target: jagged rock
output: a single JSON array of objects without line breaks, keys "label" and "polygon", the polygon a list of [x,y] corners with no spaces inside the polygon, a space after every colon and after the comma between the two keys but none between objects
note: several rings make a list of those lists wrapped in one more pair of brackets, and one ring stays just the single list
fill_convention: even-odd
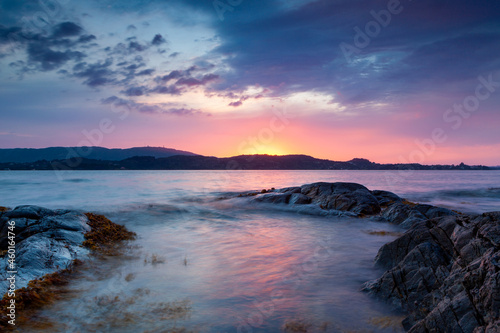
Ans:
[{"label": "jagged rock", "polygon": [[312,202],[319,204],[321,208],[353,212],[358,214],[371,215],[376,214],[380,212],[380,205],[375,197],[367,188],[362,185],[353,183],[315,183],[301,186],[301,193],[311,198]]},{"label": "jagged rock", "polygon": [[438,207],[426,204],[419,204],[415,206],[414,205],[413,209],[420,212],[421,213],[429,219],[439,217],[451,215],[456,215],[458,214],[446,208]]},{"label": "jagged rock", "polygon": [[285,188],[276,190],[277,193],[301,193],[301,188],[299,187],[287,187],[289,188]]},{"label": "jagged rock", "polygon": [[[12,210],[0,214],[0,249],[8,249],[8,233],[9,221],[15,221],[15,227],[13,231],[15,235],[16,265],[16,288],[21,288],[27,285],[29,281],[68,267],[74,259],[83,258],[88,254],[88,250],[80,246],[84,240],[84,234],[90,230],[87,217],[82,213],[66,210],[52,210],[36,206],[20,206]],[[0,258],[0,293],[4,294],[7,289],[7,280],[9,268],[8,255]]]},{"label": "jagged rock", "polygon": [[378,201],[380,206],[383,207],[383,206],[387,206],[390,204],[398,202],[402,202],[402,198],[401,198],[397,195],[391,192],[380,190],[373,190],[375,191],[371,191],[371,192],[375,197]]},{"label": "jagged rock", "polygon": [[[379,197],[378,199],[363,185],[352,183],[316,183],[304,185],[300,187],[291,187],[275,190],[271,193],[251,193],[254,202],[298,205],[313,204],[323,210],[331,211],[350,212],[359,215],[371,215],[378,214],[381,210],[379,200],[385,202],[400,201],[400,198],[390,192],[380,191],[376,193]],[[247,192],[238,194],[238,197],[247,197],[251,195]]]},{"label": "jagged rock", "polygon": [[296,204],[300,205],[303,204],[307,204],[311,203],[311,198],[303,194],[299,193],[293,193],[290,198],[289,203],[292,204]]},{"label": "jagged rock", "polygon": [[426,216],[419,211],[406,204],[400,202],[396,202],[388,206],[388,208],[383,211],[382,216],[392,223],[401,225],[404,227],[410,227],[414,224],[418,222],[427,220]]},{"label": "jagged rock", "polygon": [[500,248],[498,244],[500,237],[500,212],[477,215],[458,215],[450,211],[443,210],[427,205],[417,205],[419,212],[430,216],[445,215],[414,224],[404,235],[394,241],[383,246],[376,257],[376,264],[388,270],[378,279],[364,284],[364,290],[386,300],[395,306],[408,312],[408,316],[403,323],[405,328],[411,332],[496,332],[499,326],[500,314]]},{"label": "jagged rock", "polygon": [[254,200],[256,202],[268,203],[281,204],[288,204],[291,196],[293,194],[289,193],[278,194],[272,193],[268,193],[270,194],[264,194],[260,196],[255,197]]}]

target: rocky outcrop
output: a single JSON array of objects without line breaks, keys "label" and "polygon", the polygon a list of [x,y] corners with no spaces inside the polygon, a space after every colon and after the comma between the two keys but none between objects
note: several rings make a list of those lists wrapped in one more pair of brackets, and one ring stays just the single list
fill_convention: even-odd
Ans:
[{"label": "rocky outcrop", "polygon": [[[405,328],[411,332],[499,332],[500,328],[500,212],[471,215],[451,214],[436,207],[429,207],[417,207],[417,211],[437,217],[429,219],[414,213],[414,218],[420,219],[401,237],[381,248],[376,258],[376,264],[387,270],[380,279],[365,283],[364,290],[391,303],[396,307],[404,310],[409,314],[403,323]],[[449,215],[438,216],[443,213]]]},{"label": "rocky outcrop", "polygon": [[308,184],[300,187],[293,187],[270,191],[266,191],[266,193],[261,195],[255,195],[254,202],[282,204],[301,205],[312,204],[324,210],[333,210],[346,212],[350,212],[357,215],[371,215],[378,214],[381,210],[381,204],[372,192],[362,185],[353,183],[344,183],[340,182],[334,183],[329,183],[321,182],[319,183]]},{"label": "rocky outcrop", "polygon": [[[87,224],[88,219],[85,215],[78,212],[66,210],[52,210],[36,206],[19,206],[13,210],[0,213],[0,249],[7,250],[9,244],[8,231],[15,233],[15,256],[16,288],[26,287],[29,281],[66,268],[70,266],[74,259],[83,258],[88,254],[88,250],[80,246],[85,241],[84,234],[92,229]],[[7,271],[11,271],[8,252],[0,260],[0,291],[2,296],[8,288],[6,278],[11,275]],[[10,228],[9,221],[15,221],[15,228]]]},{"label": "rocky outcrop", "polygon": [[[135,234],[110,221],[103,216],[89,213],[85,214],[70,210],[53,210],[36,206],[19,206],[12,210],[3,210],[0,214],[0,249],[2,253],[0,260],[0,292],[2,296],[7,291],[9,282],[7,278],[11,275],[10,271],[15,271],[15,288],[19,289],[27,286],[30,281],[69,268],[76,259],[84,259],[89,253],[89,249],[105,254],[111,251],[113,246],[123,240],[133,239]],[[15,257],[14,264],[8,261],[15,253]]]}]

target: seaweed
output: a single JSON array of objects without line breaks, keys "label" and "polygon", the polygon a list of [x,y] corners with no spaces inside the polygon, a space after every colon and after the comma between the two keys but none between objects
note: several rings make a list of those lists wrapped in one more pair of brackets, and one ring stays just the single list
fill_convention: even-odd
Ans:
[{"label": "seaweed", "polygon": [[116,244],[126,240],[131,240],[135,239],[136,235],[135,233],[127,230],[124,226],[114,223],[104,216],[92,213],[85,213],[89,221],[88,224],[91,228],[91,230],[85,234],[85,241],[83,242],[83,246],[102,254],[109,255],[116,255],[120,253],[117,248]]},{"label": "seaweed", "polygon": [[62,270],[51,274],[48,274],[40,278],[30,281],[27,286],[16,290],[13,297],[9,297],[7,292],[0,301],[0,329],[7,330],[11,330],[16,327],[7,323],[11,319],[7,316],[8,312],[8,307],[14,299],[15,309],[15,322],[17,326],[27,322],[37,310],[47,305],[52,303],[60,297],[61,286],[67,285],[70,276],[76,267],[82,264],[81,260],[75,259],[68,268]]}]

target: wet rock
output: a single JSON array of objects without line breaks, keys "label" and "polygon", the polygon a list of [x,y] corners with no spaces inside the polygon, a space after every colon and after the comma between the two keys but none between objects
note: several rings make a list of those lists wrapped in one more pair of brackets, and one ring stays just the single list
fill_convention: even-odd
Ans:
[{"label": "wet rock", "polygon": [[[74,259],[80,259],[88,255],[88,250],[80,246],[84,240],[84,234],[90,230],[87,217],[79,212],[64,210],[52,210],[36,206],[20,206],[12,210],[0,214],[0,248],[5,251],[9,245],[8,233],[9,221],[15,221],[15,227],[13,231],[15,233],[16,267],[17,272],[16,279],[16,288],[23,288],[29,281],[68,267]],[[7,271],[9,271],[8,255],[0,258],[0,293],[4,293],[7,288]]]},{"label": "wet rock", "polygon": [[303,194],[299,193],[293,193],[290,198],[290,199],[289,203],[298,205],[307,204],[311,203],[311,198]]},{"label": "wet rock", "polygon": [[391,204],[399,202],[402,202],[402,198],[391,192],[379,190],[373,190],[375,191],[371,191],[371,192],[375,197],[378,201],[381,207],[385,207]]},{"label": "wet rock", "polygon": [[388,221],[395,224],[399,224],[407,228],[418,222],[427,220],[427,217],[419,211],[407,204],[403,204],[402,202],[396,202],[388,206],[388,208],[383,211],[382,216]]},{"label": "wet rock", "polygon": [[413,209],[420,212],[428,218],[433,218],[452,215],[456,215],[458,214],[446,208],[438,207],[426,204],[419,204],[415,206],[414,205]]},{"label": "wet rock", "polygon": [[301,193],[301,188],[299,187],[287,187],[289,188],[285,188],[276,190],[277,193]]},{"label": "wet rock", "polygon": [[344,183],[339,182],[335,183],[315,183],[301,186],[301,193],[311,198],[313,202],[318,204],[325,209],[331,209],[354,212],[354,213],[366,215],[373,215],[379,213],[381,209],[377,199],[375,197],[367,188],[362,185],[354,183]]},{"label": "wet rock", "polygon": [[498,332],[500,316],[500,248],[498,244],[500,233],[500,213],[496,212],[479,215],[458,215],[453,212],[426,205],[418,205],[408,210],[400,206],[393,207],[393,211],[386,213],[398,220],[414,208],[423,215],[437,217],[415,223],[403,236],[383,246],[376,257],[376,264],[388,270],[378,279],[364,284],[364,290],[376,296],[384,299],[398,308],[407,311],[408,316],[403,323],[408,332]]},{"label": "wet rock", "polygon": [[253,201],[258,202],[266,203],[283,204],[288,204],[291,196],[292,194],[288,193],[278,194],[271,193],[273,194],[265,194],[254,198]]}]

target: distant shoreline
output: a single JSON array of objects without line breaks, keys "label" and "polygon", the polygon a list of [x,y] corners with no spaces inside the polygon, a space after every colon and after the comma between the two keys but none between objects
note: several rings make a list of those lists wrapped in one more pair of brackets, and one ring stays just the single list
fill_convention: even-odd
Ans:
[{"label": "distant shoreline", "polygon": [[0,162],[0,171],[35,170],[65,171],[76,170],[223,170],[227,171],[236,170],[358,170],[390,170],[403,172],[421,170],[499,170],[500,167],[489,167],[481,165],[470,166],[463,163],[456,165],[425,165],[417,163],[405,164],[381,164],[358,158],[345,162],[318,159],[305,155],[243,155],[225,158],[221,158],[196,155],[175,155],[168,157],[136,156],[120,160],[96,159],[91,159],[79,157],[51,160],[42,159],[35,162]]}]

